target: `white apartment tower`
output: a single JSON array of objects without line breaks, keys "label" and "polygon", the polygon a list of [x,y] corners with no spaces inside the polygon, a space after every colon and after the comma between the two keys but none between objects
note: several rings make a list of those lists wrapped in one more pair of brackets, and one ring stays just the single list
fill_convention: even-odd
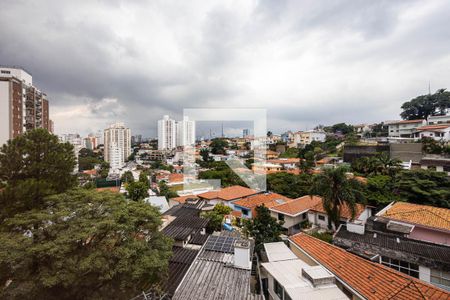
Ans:
[{"label": "white apartment tower", "polygon": [[114,170],[120,168],[124,165],[126,159],[130,156],[131,152],[131,134],[130,129],[125,127],[124,123],[117,123],[113,124],[108,128],[104,130],[104,155],[105,161],[110,163],[111,169]]},{"label": "white apartment tower", "polygon": [[176,135],[177,139],[176,142],[176,146],[181,146],[194,145],[195,143],[195,121],[190,121],[187,116],[185,116],[182,121],[180,121],[176,122]]},{"label": "white apartment tower", "polygon": [[33,87],[32,76],[24,70],[19,68],[0,67],[0,146],[9,140],[14,138],[27,131],[37,128],[44,128],[51,131],[53,126],[49,116],[49,104],[46,94],[41,91],[34,86]]},{"label": "white apartment tower", "polygon": [[171,119],[170,119],[168,115],[164,115],[162,120],[158,120],[158,149],[161,150],[171,150],[175,148],[176,146],[176,124],[175,120]]}]

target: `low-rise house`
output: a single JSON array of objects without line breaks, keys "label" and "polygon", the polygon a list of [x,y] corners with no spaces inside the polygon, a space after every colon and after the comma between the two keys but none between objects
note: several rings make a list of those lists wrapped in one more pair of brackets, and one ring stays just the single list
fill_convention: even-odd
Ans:
[{"label": "low-rise house", "polygon": [[427,122],[429,125],[444,124],[449,124],[450,122],[450,115],[440,115],[436,116],[429,116]]},{"label": "low-rise house", "polygon": [[449,141],[450,139],[450,124],[441,124],[437,125],[427,125],[416,128],[416,130],[414,133],[414,137],[419,139],[424,138],[431,138],[435,140],[436,141]]},{"label": "low-rise house", "polygon": [[[272,217],[284,221],[283,227],[287,230],[288,236],[300,231],[302,223],[307,222],[314,227],[325,229],[328,229],[328,216],[323,206],[323,199],[317,195],[312,197],[308,195],[300,197],[284,204],[276,205],[270,208]],[[345,205],[340,209],[341,216],[340,220],[342,224],[350,222],[363,224],[371,215],[371,207],[360,204],[356,204],[356,212],[354,220],[351,220],[351,213],[348,207]],[[334,224],[332,224],[332,230],[336,230]]]},{"label": "low-rise house", "polygon": [[210,204],[217,205],[215,204],[221,203],[230,207],[233,208],[233,202],[249,196],[258,194],[259,192],[255,190],[237,185],[228,187],[215,191],[211,191],[203,193],[197,195],[200,199],[204,199]]},{"label": "low-rise house", "polygon": [[297,169],[300,162],[300,158],[278,158],[276,159],[271,159],[266,162],[268,163],[280,165],[281,165],[283,169]]},{"label": "low-rise house", "polygon": [[433,206],[421,205],[403,202],[393,202],[376,214],[377,218],[381,223],[382,219],[386,224],[386,227],[391,230],[399,227],[406,232],[404,232],[408,238],[439,244],[450,246],[450,209],[434,207]]},{"label": "low-rise house", "polygon": [[258,194],[249,196],[239,200],[233,202],[234,210],[242,213],[242,217],[245,218],[250,219],[256,216],[256,207],[262,205],[263,205],[270,209],[270,208],[274,206],[292,201],[294,200],[276,193],[264,193],[262,194]]},{"label": "low-rise house", "polygon": [[326,138],[326,134],[324,131],[320,130],[309,130],[300,133],[300,144],[307,145],[314,141],[323,142],[325,142]]},{"label": "low-rise house", "polygon": [[271,216],[279,220],[284,221],[283,227],[287,230],[288,235],[291,235],[300,231],[302,223],[308,220],[308,211],[320,203],[322,203],[322,198],[315,196],[303,196],[288,202],[270,207]]},{"label": "low-rise house", "polygon": [[[372,215],[372,207],[357,203],[355,209],[356,209],[354,218],[355,219],[351,220],[351,211],[347,205],[343,205],[340,209],[340,223],[343,224],[350,222],[362,224]],[[308,219],[309,223],[321,228],[326,229],[328,228],[328,220],[329,218],[323,206],[323,201],[322,201],[308,211]],[[334,231],[337,229],[333,223],[332,226],[332,230]]]},{"label": "low-rise house", "polygon": [[339,289],[335,283],[335,276],[321,265],[312,266],[300,259],[288,248],[284,242],[277,242],[273,243],[265,243],[264,248],[268,261],[261,264],[262,270],[263,286],[267,287],[267,291],[270,299],[278,300],[297,299],[348,299],[348,297]]},{"label": "low-rise house", "polygon": [[169,207],[172,207],[179,204],[183,204],[187,201],[192,200],[196,200],[199,198],[195,195],[193,194],[189,194],[187,195],[180,196],[178,197],[170,198],[169,201]]},{"label": "low-rise house", "polygon": [[388,125],[388,136],[394,138],[413,138],[416,130],[419,127],[426,125],[426,121],[423,119],[418,119],[416,120],[406,120],[389,122],[387,125]]},{"label": "low-rise house", "polygon": [[402,226],[398,223],[391,223],[380,220],[376,217],[370,217],[365,226],[344,225],[340,226],[333,239],[334,244],[362,257],[392,268],[396,270],[438,286],[445,289],[450,290],[450,247],[445,245],[440,245],[408,238],[405,233],[410,228]]},{"label": "low-rise house", "polygon": [[201,212],[208,206],[205,201],[198,200],[196,201],[187,201],[183,204],[172,207],[163,214],[163,223],[160,230],[167,236],[174,239],[174,246],[181,247],[185,247],[191,244],[191,239],[198,235],[206,235],[206,227],[209,221],[206,219],[200,216]]},{"label": "low-rise house", "polygon": [[262,296],[256,293],[253,282],[255,282],[251,269],[252,261],[252,246],[251,241],[227,235],[223,233],[218,236],[210,235],[204,246],[200,251],[172,297],[173,300],[210,299],[264,299]]},{"label": "low-rise house", "polygon": [[274,159],[278,158],[280,154],[281,153],[279,153],[275,151],[267,150],[265,154],[266,154],[266,158],[267,160]]},{"label": "low-rise house", "polygon": [[258,162],[252,164],[252,171],[256,174],[269,174],[274,173],[281,172],[283,168],[282,167],[280,164],[276,164],[267,162],[265,163]]},{"label": "low-rise house", "polygon": [[449,177],[450,175],[450,157],[441,155],[426,154],[420,161],[420,166],[422,169],[429,170],[427,169],[434,170],[440,172],[446,172]]},{"label": "low-rise house", "polygon": [[325,242],[303,233],[299,233],[289,238],[290,246],[291,250],[301,259],[311,265],[321,265],[335,276],[337,286],[351,299],[450,299],[450,293],[444,290],[415,278],[390,268],[367,260],[344,250],[338,247]]}]

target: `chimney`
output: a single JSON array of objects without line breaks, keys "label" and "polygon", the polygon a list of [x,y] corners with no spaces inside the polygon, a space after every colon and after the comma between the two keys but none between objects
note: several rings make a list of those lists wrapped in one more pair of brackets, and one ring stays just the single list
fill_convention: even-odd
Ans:
[{"label": "chimney", "polygon": [[237,268],[245,269],[250,270],[251,268],[250,246],[250,242],[247,240],[239,240],[235,242],[234,249],[234,266]]}]

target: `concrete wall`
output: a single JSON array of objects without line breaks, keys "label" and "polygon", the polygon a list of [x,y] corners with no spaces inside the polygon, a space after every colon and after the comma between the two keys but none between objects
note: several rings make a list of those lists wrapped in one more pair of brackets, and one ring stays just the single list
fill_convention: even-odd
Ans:
[{"label": "concrete wall", "polygon": [[10,101],[9,100],[9,82],[7,81],[0,81],[0,146],[4,144],[10,137],[10,123],[9,112],[10,114],[9,105]]},{"label": "concrete wall", "polygon": [[438,231],[416,226],[413,230],[409,235],[408,237],[412,239],[420,240],[434,243],[439,244],[443,244],[449,246],[450,246],[450,234],[448,233]]}]

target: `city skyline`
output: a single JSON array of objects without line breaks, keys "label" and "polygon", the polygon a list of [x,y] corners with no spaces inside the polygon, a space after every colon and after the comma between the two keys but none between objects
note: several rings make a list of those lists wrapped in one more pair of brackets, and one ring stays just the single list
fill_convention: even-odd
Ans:
[{"label": "city skyline", "polygon": [[[311,128],[318,124],[328,125],[345,121],[351,123],[369,123],[400,118],[400,104],[419,95],[442,88],[447,88],[450,76],[450,30],[447,24],[450,5],[447,1],[418,2],[379,2],[359,4],[344,1],[325,5],[321,3],[274,2],[204,3],[152,3],[101,2],[80,4],[45,1],[32,6],[19,2],[4,2],[0,16],[2,46],[0,50],[0,63],[7,65],[19,65],[32,73],[36,85],[46,92],[52,104],[51,118],[55,121],[55,133],[76,132],[86,135],[117,121],[126,122],[132,131],[147,136],[156,136],[156,121],[166,113],[180,120],[184,108],[259,107],[268,109],[268,129],[278,133],[285,130]],[[23,18],[19,25],[13,20],[19,13]]]}]

